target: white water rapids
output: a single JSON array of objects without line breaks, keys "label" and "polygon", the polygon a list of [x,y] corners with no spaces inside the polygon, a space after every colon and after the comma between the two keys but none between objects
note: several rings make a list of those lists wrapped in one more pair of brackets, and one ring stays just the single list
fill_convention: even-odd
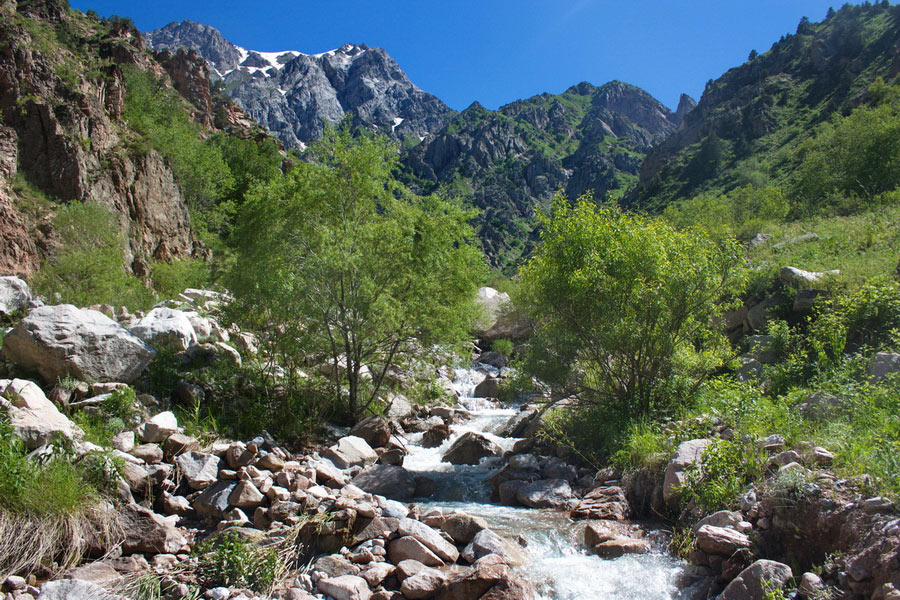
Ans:
[{"label": "white water rapids", "polygon": [[477,431],[488,436],[506,451],[511,449],[516,440],[493,435],[517,411],[512,408],[501,408],[482,399],[472,398],[474,388],[493,368],[478,364],[475,369],[457,369],[454,387],[460,396],[460,404],[472,413],[472,420],[451,427],[451,437],[438,448],[427,449],[419,445],[422,433],[409,435],[409,454],[404,462],[405,469],[433,478],[438,488],[430,501],[421,504],[426,512],[432,508],[451,509],[484,518],[497,534],[514,539],[520,535],[526,542],[526,563],[520,567],[520,573],[532,582],[540,600],[584,600],[601,599],[638,600],[666,600],[678,597],[673,581],[681,569],[681,563],[660,549],[650,554],[625,556],[607,561],[589,553],[582,543],[584,523],[577,523],[558,511],[508,507],[489,503],[490,485],[487,480],[499,467],[499,458],[490,458],[475,466],[455,465],[441,461],[442,456],[459,436],[469,431]]}]

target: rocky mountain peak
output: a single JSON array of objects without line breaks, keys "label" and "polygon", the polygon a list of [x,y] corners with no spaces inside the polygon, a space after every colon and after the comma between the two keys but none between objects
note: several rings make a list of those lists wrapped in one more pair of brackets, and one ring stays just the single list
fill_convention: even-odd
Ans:
[{"label": "rocky mountain peak", "polygon": [[693,109],[697,104],[696,100],[686,94],[682,93],[680,97],[678,105],[674,115],[674,121],[679,127],[684,119],[685,115]]},{"label": "rocky mountain peak", "polygon": [[420,139],[441,129],[454,114],[442,101],[416,87],[385,50],[355,43],[344,44],[339,48],[316,54],[308,54],[293,50],[270,52],[246,49],[229,42],[214,28],[185,20],[146,34],[147,43],[156,50],[184,48],[195,49],[211,65],[211,78],[222,80],[226,91],[241,107],[288,146],[301,148],[321,135],[325,123],[337,124],[349,114],[353,114],[355,126],[381,131],[398,139],[413,136]]}]

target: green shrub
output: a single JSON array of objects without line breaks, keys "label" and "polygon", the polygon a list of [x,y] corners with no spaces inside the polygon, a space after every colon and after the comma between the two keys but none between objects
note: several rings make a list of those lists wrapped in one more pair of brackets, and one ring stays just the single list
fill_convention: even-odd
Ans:
[{"label": "green shrub", "polygon": [[106,206],[91,202],[74,202],[59,208],[53,221],[61,244],[57,255],[42,266],[31,282],[37,292],[51,299],[58,295],[62,302],[83,306],[106,303],[138,309],[145,308],[153,303],[154,299],[151,291],[144,286],[140,280],[127,272],[124,263],[125,242],[113,213]]},{"label": "green shrub", "polygon": [[210,541],[200,544],[195,551],[199,558],[201,572],[212,586],[248,587],[256,591],[267,592],[277,580],[282,570],[282,563],[275,549],[265,550],[245,541],[235,532],[227,532]]},{"label": "green shrub", "polygon": [[699,465],[691,464],[685,470],[685,478],[678,490],[683,501],[694,501],[705,511],[712,512],[717,510],[734,508],[747,485],[761,478],[765,471],[765,465],[758,449],[749,444],[738,441],[716,440],[704,451]]},{"label": "green shrub", "polygon": [[192,258],[187,258],[169,263],[162,262],[154,263],[151,267],[151,280],[155,291],[160,298],[174,298],[187,288],[204,288],[210,282],[210,266],[205,260]]},{"label": "green shrub", "polygon": [[491,344],[491,349],[494,351],[509,357],[513,354],[514,346],[513,341],[506,339],[496,339]]}]

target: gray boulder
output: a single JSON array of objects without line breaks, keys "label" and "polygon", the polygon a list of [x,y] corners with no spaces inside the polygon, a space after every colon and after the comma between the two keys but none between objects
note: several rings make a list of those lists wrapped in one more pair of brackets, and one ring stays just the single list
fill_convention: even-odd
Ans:
[{"label": "gray boulder", "polygon": [[685,470],[689,465],[700,463],[702,454],[711,442],[707,439],[696,439],[683,442],[677,447],[675,455],[666,466],[663,487],[663,500],[670,505],[675,501],[675,489],[684,482]]},{"label": "gray boulder", "polygon": [[390,465],[375,465],[361,472],[352,479],[352,484],[367,492],[396,500],[408,500],[414,496],[416,489],[416,481],[414,476],[403,467]]},{"label": "gray boulder", "polygon": [[166,553],[173,554],[179,552],[187,542],[172,520],[157,514],[142,506],[133,503],[126,506],[120,513],[124,536],[122,544],[122,550],[126,555],[138,552],[156,554]]},{"label": "gray boulder", "polygon": [[26,447],[31,450],[52,442],[58,435],[68,440],[77,440],[83,436],[82,430],[63,415],[36,384],[30,381],[20,379],[6,380],[0,380],[0,405],[7,409],[9,420],[15,434],[22,439]]},{"label": "gray boulder", "polygon": [[3,353],[10,361],[24,368],[37,371],[49,383],[67,376],[86,381],[109,381],[131,383],[142,373],[156,353],[155,349],[102,313],[65,305],[45,306],[34,309],[11,331],[3,338]]},{"label": "gray boulder", "polygon": [[517,491],[516,498],[522,505],[532,508],[566,508],[571,501],[575,500],[573,492],[567,481],[560,479],[545,479],[523,484]]},{"label": "gray boulder", "polygon": [[342,438],[334,445],[322,451],[322,456],[332,461],[337,468],[344,469],[353,466],[367,466],[375,463],[378,459],[378,455],[364,439],[351,434]]},{"label": "gray boulder", "polygon": [[192,489],[199,490],[207,488],[217,480],[220,462],[220,458],[214,455],[200,452],[190,452],[176,457],[175,462],[180,472]]},{"label": "gray boulder", "polygon": [[500,456],[503,450],[495,443],[485,436],[475,432],[467,432],[461,436],[454,442],[443,456],[441,460],[455,464],[464,464],[475,465],[479,463],[483,458],[491,456]]},{"label": "gray boulder", "polygon": [[889,376],[896,373],[900,373],[900,353],[893,353],[879,352],[872,359],[868,369],[869,378],[874,382],[878,382],[883,380]]},{"label": "gray boulder", "polygon": [[165,307],[157,307],[152,310],[129,330],[144,341],[159,348],[167,348],[177,351],[183,351],[198,342],[197,335],[186,312]]},{"label": "gray boulder", "polygon": [[18,310],[25,308],[32,299],[32,294],[26,282],[19,278],[14,276],[5,276],[0,278],[0,315],[9,315]]},{"label": "gray boulder", "polygon": [[43,584],[37,600],[125,600],[125,598],[108,592],[98,585],[90,582],[77,579],[63,579],[61,580],[49,581]]},{"label": "gray boulder", "polygon": [[770,560],[758,560],[742,571],[725,589],[719,597],[719,600],[765,600],[768,591],[781,588],[792,576],[792,570],[788,565]]}]

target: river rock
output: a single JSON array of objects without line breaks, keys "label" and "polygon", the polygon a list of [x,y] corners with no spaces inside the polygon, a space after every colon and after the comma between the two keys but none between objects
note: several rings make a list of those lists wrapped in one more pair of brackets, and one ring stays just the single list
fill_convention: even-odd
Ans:
[{"label": "river rock", "polygon": [[450,437],[451,433],[449,427],[444,423],[434,425],[423,434],[421,444],[425,448],[435,448],[441,446]]},{"label": "river rock", "polygon": [[644,554],[650,552],[651,548],[649,540],[623,537],[601,542],[593,546],[594,553],[603,558],[610,559],[617,558],[627,554]]},{"label": "river rock", "polygon": [[195,490],[201,490],[207,488],[213,483],[217,481],[218,477],[220,458],[212,454],[197,452],[193,451],[182,455],[175,458],[175,463],[190,487]]},{"label": "river rock", "polygon": [[454,545],[447,541],[435,530],[421,522],[410,518],[404,518],[399,520],[398,529],[398,534],[405,536],[412,536],[424,544],[436,555],[445,561],[451,563],[456,561],[459,556],[459,552]]},{"label": "river rock", "polygon": [[44,583],[37,600],[125,600],[125,598],[108,592],[98,585],[93,583],[76,579],[61,579]]},{"label": "river rock", "polygon": [[728,528],[737,529],[739,525],[743,520],[741,513],[734,511],[720,510],[701,519],[692,527],[693,532],[696,534],[703,525],[710,525],[721,528]]},{"label": "river rock", "polygon": [[483,435],[476,432],[466,432],[455,441],[443,456],[441,460],[455,464],[464,464],[475,465],[479,463],[483,458],[491,456],[500,456],[503,450],[495,443]]},{"label": "river rock", "polygon": [[344,469],[354,466],[366,466],[374,464],[378,460],[378,455],[364,439],[356,436],[351,435],[342,438],[334,445],[322,451],[322,456],[329,459],[340,469]]},{"label": "river rock", "polygon": [[812,272],[789,266],[786,266],[781,268],[780,275],[781,279],[787,284],[795,287],[808,288],[813,286],[827,277],[840,275],[840,270],[831,270],[823,272]]},{"label": "river rock", "polygon": [[424,544],[413,536],[403,536],[392,541],[388,544],[387,551],[389,560],[395,564],[408,559],[415,560],[427,566],[441,566],[445,563]]},{"label": "river rock", "polygon": [[321,579],[317,582],[317,586],[320,591],[336,600],[369,600],[371,595],[367,582],[363,578],[352,575],[344,575],[334,578],[325,578]]},{"label": "river rock", "polygon": [[411,600],[420,600],[433,597],[442,590],[446,583],[446,577],[438,570],[426,567],[409,577],[403,580],[400,590],[404,597]]},{"label": "river rock", "polygon": [[668,463],[665,472],[663,486],[663,500],[671,506],[676,500],[674,489],[683,483],[685,469],[690,465],[699,463],[702,454],[712,441],[708,439],[695,439],[681,443],[676,450],[675,455]]},{"label": "river rock", "polygon": [[370,416],[356,424],[350,432],[352,436],[356,436],[363,439],[373,448],[385,447],[390,442],[391,430],[390,425],[384,418],[377,416]]},{"label": "river rock", "polygon": [[489,376],[488,376],[474,388],[473,396],[477,398],[498,398],[500,391],[500,384],[499,379]]},{"label": "river rock", "polygon": [[469,544],[478,532],[488,528],[486,521],[480,517],[472,516],[460,513],[448,517],[441,525],[441,529],[449,535],[456,544]]},{"label": "river rock", "polygon": [[452,579],[439,597],[439,600],[469,600],[481,598],[488,590],[509,577],[509,569],[505,565],[495,564],[479,566],[464,572]]},{"label": "river rock", "polygon": [[132,327],[129,330],[144,341],[158,348],[167,348],[177,352],[182,351],[198,343],[197,335],[186,313],[182,311],[164,307],[155,307]]},{"label": "river rock", "polygon": [[15,435],[21,438],[26,448],[31,450],[52,442],[58,435],[70,441],[80,439],[83,435],[82,430],[62,414],[34,382],[21,379],[0,379],[0,406],[6,407],[10,424]]},{"label": "river rock", "polygon": [[627,499],[625,490],[617,486],[600,486],[588,492],[571,513],[572,518],[581,519],[594,519],[624,521],[630,516],[630,506]]},{"label": "river rock", "polygon": [[719,597],[719,600],[764,600],[767,596],[767,589],[780,589],[792,576],[792,570],[788,565],[770,560],[758,560],[742,571],[735,579],[731,581]]},{"label": "river rock", "polygon": [[540,411],[527,405],[523,405],[521,409],[507,421],[497,434],[502,437],[507,437],[518,438],[525,437],[525,433],[528,427],[539,415]]},{"label": "river rock", "polygon": [[124,534],[124,540],[122,544],[122,551],[126,554],[141,552],[156,554],[165,553],[175,554],[188,542],[171,521],[137,504],[131,503],[121,510],[120,517]]},{"label": "river rock", "polygon": [[750,540],[748,536],[734,529],[723,527],[718,527],[711,525],[702,525],[697,532],[696,544],[699,549],[708,554],[712,554],[726,557],[730,557],[736,550],[750,547]]},{"label": "river rock", "polygon": [[26,307],[33,297],[31,292],[26,282],[18,277],[12,276],[4,276],[0,278],[0,315],[6,316],[11,314]]},{"label": "river rock", "polygon": [[570,502],[574,500],[574,495],[570,486],[564,479],[548,479],[526,483],[517,489],[516,498],[522,505],[532,508],[552,508],[556,509],[568,507]]},{"label": "river rock", "polygon": [[398,500],[407,500],[415,496],[416,488],[416,479],[411,473],[402,467],[390,465],[375,465],[358,474],[351,480],[352,484],[369,493],[375,494]]},{"label": "river rock", "polygon": [[630,532],[628,526],[617,521],[605,520],[599,520],[597,521],[590,521],[586,524],[584,532],[584,542],[586,546],[593,547],[603,542],[629,536]]},{"label": "river rock", "polygon": [[385,411],[385,415],[388,419],[395,420],[401,420],[413,414],[414,410],[412,404],[402,395],[395,393],[390,393],[386,402],[387,406]]},{"label": "river rock", "polygon": [[99,312],[65,305],[45,306],[34,309],[3,338],[3,352],[8,360],[23,368],[36,371],[49,383],[68,376],[84,381],[118,382],[131,383],[142,373],[156,353],[155,349],[108,317]]},{"label": "river rock", "polygon": [[472,563],[485,556],[492,554],[502,557],[507,557],[508,553],[506,547],[502,538],[490,529],[483,529],[476,534],[462,553],[463,558],[470,563]]}]

